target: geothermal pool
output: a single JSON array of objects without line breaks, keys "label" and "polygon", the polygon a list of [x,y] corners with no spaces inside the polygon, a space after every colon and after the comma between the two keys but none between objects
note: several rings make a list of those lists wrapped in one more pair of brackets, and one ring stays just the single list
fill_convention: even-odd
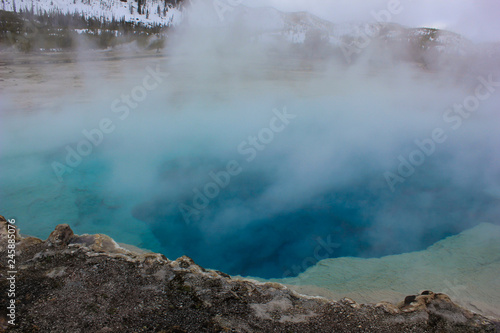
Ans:
[{"label": "geothermal pool", "polygon": [[[488,76],[473,78],[463,85],[412,67],[386,68],[376,73],[350,68],[305,65],[292,59],[280,65],[231,63],[227,71],[228,62],[200,63],[196,66],[181,66],[184,59],[167,56],[126,63],[127,73],[107,74],[98,68],[114,63],[83,62],[72,68],[52,64],[49,81],[58,88],[42,96],[31,90],[10,92],[5,89],[1,99],[0,214],[16,219],[23,233],[45,238],[58,223],[69,223],[76,233],[106,233],[118,241],[165,254],[170,260],[186,254],[201,265],[235,275],[277,278],[296,276],[322,259],[351,256],[369,258],[421,250],[450,235],[454,235],[484,222],[499,224],[500,209],[500,133],[498,129],[500,93],[492,91],[473,112],[461,113],[452,107],[465,101]],[[51,99],[50,105],[36,103],[23,109],[23,100]],[[23,79],[26,87],[38,85],[31,79]],[[73,72],[84,77],[75,85]],[[484,85],[480,93],[490,92]]]}]

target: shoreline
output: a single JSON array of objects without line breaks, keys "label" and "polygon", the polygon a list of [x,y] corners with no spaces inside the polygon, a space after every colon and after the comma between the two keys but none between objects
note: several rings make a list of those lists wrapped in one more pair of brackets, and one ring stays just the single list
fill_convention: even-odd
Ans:
[{"label": "shoreline", "polygon": [[[303,275],[310,275],[309,271],[314,269],[314,265],[305,272],[296,277],[281,279],[265,279],[257,277],[247,276],[231,276],[214,269],[205,269],[208,271],[216,272],[232,279],[237,280],[261,284],[279,284],[296,292],[301,296],[324,299],[331,301],[347,298],[352,299],[358,303],[374,305],[381,302],[396,304],[406,293],[387,289],[371,289],[344,291],[333,290],[317,285],[311,285],[303,284],[299,285],[288,282],[304,279]],[[19,233],[17,233],[17,241],[27,241],[35,244],[46,242],[53,242],[54,234],[61,233],[57,230],[64,230],[63,236],[67,239],[63,241],[67,242],[72,239],[73,244],[81,244],[89,249],[108,255],[119,257],[129,256],[135,260],[144,257],[151,257],[163,258],[168,261],[175,261],[188,257],[184,256],[174,260],[168,259],[164,254],[158,253],[132,245],[117,242],[107,235],[101,234],[89,234],[75,235],[68,225],[58,225],[45,241],[39,238]],[[470,311],[494,320],[500,320],[500,315],[496,314],[487,314],[477,308],[468,307],[458,299],[454,298],[455,302]],[[320,261],[317,265],[325,261],[347,260],[352,259],[356,261],[384,259],[382,258],[373,259],[351,258],[333,258]],[[418,253],[424,253],[429,249],[421,251],[387,256],[397,258],[403,255]],[[458,235],[447,237],[452,239],[460,237],[464,233],[469,233],[479,227],[475,227]],[[2,233],[5,228],[5,218],[0,215]],[[446,239],[430,247],[442,247],[441,243],[446,242]],[[500,231],[500,226],[491,225],[496,228]],[[429,289],[423,288],[419,293]],[[408,290],[407,294],[415,290]],[[0,239],[5,235],[0,234]]]},{"label": "shoreline", "polygon": [[[55,332],[215,332],[225,331],[248,332],[285,332],[289,331],[312,332],[365,332],[383,332],[394,331],[417,332],[500,332],[500,322],[474,313],[455,304],[447,295],[427,290],[419,294],[407,296],[397,304],[382,302],[375,304],[360,304],[346,297],[336,302],[330,299],[302,295],[278,283],[236,279],[222,272],[204,269],[185,256],[172,261],[157,253],[135,253],[124,248],[106,235],[75,235],[67,223],[58,225],[45,241],[34,237],[21,237],[17,228],[11,233],[9,223],[0,215],[0,255],[6,255],[7,244],[14,244],[17,265],[13,280],[1,279],[0,287],[7,288],[9,283],[15,292],[12,310],[0,308],[0,332],[50,331]],[[1,294],[0,302],[7,304],[6,294]]]},{"label": "shoreline", "polygon": [[[423,250],[369,259],[352,257],[329,258],[320,261],[297,276],[286,278],[272,278],[268,279],[252,276],[230,275],[233,279],[263,283],[279,283],[304,296],[319,297],[331,300],[339,300],[343,298],[349,298],[359,303],[374,304],[381,302],[397,303],[411,292],[421,292],[428,289],[449,295],[459,305],[473,312],[495,320],[500,320],[500,311],[496,305],[500,303],[500,295],[496,286],[495,272],[498,272],[496,254],[500,255],[500,226],[487,223],[482,223],[457,235],[448,237]],[[471,248],[476,248],[476,252],[481,254],[484,262],[491,262],[491,266],[481,263],[479,268],[469,268],[476,274],[459,276],[456,272],[441,268],[440,264],[447,261],[455,262],[460,259],[452,257],[453,252],[460,258],[459,247],[463,253],[472,252]],[[137,256],[146,255],[165,255],[148,249],[125,243],[115,241],[107,235],[101,235],[117,246],[117,250]],[[409,272],[409,266],[403,266],[404,261],[415,265],[415,272]],[[436,249],[441,253],[451,253],[446,257],[435,256]],[[386,273],[381,276],[376,266],[383,266]],[[21,237],[29,239],[40,239],[31,235],[20,234]],[[96,235],[83,234],[79,237],[91,238]],[[427,258],[430,263],[422,263],[422,258]],[[421,269],[417,263],[430,268]],[[470,266],[469,262],[464,262],[462,266]],[[340,271],[350,272],[343,276]],[[476,260],[472,254],[469,260]],[[431,269],[435,275],[428,275]],[[490,258],[485,257],[490,253]]]}]

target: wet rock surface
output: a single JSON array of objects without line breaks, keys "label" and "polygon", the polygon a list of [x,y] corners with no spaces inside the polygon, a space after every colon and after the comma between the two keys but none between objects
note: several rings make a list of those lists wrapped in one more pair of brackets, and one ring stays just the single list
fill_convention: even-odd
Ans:
[{"label": "wet rock surface", "polygon": [[[448,296],[428,291],[409,296],[397,305],[384,302],[376,304],[359,304],[347,298],[337,302],[323,298],[302,296],[277,283],[260,283],[248,280],[234,279],[223,273],[202,268],[185,256],[173,261],[160,254],[132,252],[119,246],[113,239],[104,235],[75,235],[69,225],[58,225],[46,241],[31,237],[16,236],[16,326],[8,325],[6,305],[0,308],[0,331],[11,332],[500,332],[500,326],[497,321],[473,313],[454,304]],[[6,278],[7,242],[7,221],[0,216],[0,254],[2,258],[0,282],[1,291],[9,289]],[[7,293],[1,292],[0,304],[8,304]]]}]

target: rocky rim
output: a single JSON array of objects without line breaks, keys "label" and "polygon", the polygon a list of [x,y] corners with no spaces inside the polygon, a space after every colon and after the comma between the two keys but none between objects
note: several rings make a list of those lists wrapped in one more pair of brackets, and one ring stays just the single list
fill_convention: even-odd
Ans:
[{"label": "rocky rim", "polygon": [[218,271],[204,269],[185,256],[173,261],[160,254],[133,252],[121,247],[107,235],[75,235],[68,224],[58,225],[45,241],[32,237],[22,237],[16,228],[15,237],[16,250],[15,325],[8,324],[7,310],[9,284],[7,277],[8,222],[0,215],[0,288],[2,292],[0,298],[0,332],[252,332],[500,332],[500,322],[474,313],[453,303],[448,296],[430,291],[408,296],[400,303],[359,304],[347,298],[337,301],[300,295],[280,284],[237,279]]}]

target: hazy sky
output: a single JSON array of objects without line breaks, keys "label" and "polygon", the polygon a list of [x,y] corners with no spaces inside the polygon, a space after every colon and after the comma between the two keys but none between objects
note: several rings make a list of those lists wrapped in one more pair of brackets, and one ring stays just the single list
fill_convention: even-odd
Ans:
[{"label": "hazy sky", "polygon": [[[500,0],[400,0],[402,10],[400,14],[394,15],[392,21],[408,26],[416,27],[421,26],[433,27],[450,30],[461,34],[475,41],[500,41]],[[243,5],[260,6],[271,6],[284,11],[308,11],[316,15],[335,22],[374,20],[370,12],[387,9],[389,3],[397,0],[244,0]]]}]

